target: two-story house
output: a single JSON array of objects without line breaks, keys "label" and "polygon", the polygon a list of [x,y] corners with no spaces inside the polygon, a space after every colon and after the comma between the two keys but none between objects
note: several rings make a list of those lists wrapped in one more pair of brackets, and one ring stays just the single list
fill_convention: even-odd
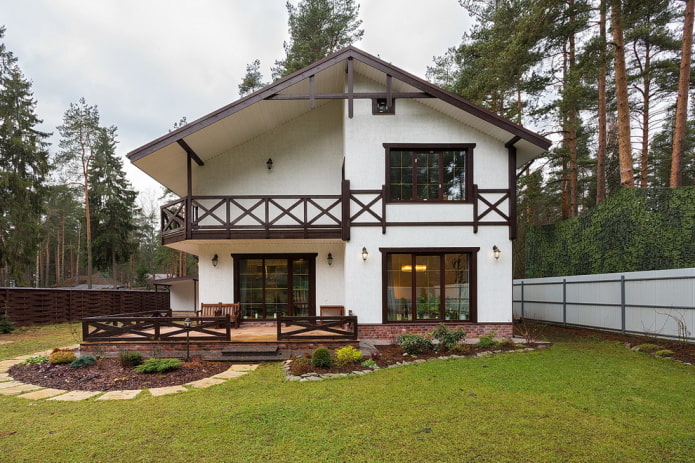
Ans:
[{"label": "two-story house", "polygon": [[500,335],[510,335],[512,318],[512,241],[515,237],[516,170],[549,148],[549,140],[356,48],[351,46],[128,153],[130,161],[181,198],[162,207],[162,240],[165,245],[199,257],[199,301],[204,302],[240,302],[245,320],[272,321],[280,315],[319,315],[319,306],[338,305],[358,316],[360,338],[393,338],[404,331],[427,332],[440,322],[463,326],[473,336],[494,330]]}]

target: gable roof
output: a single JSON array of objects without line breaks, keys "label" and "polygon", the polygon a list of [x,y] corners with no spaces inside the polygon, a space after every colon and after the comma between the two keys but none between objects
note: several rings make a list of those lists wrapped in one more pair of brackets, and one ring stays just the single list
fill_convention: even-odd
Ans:
[{"label": "gable roof", "polygon": [[[387,82],[387,86],[394,98],[403,97],[413,98],[449,116],[517,148],[517,165],[522,165],[547,150],[551,143],[545,138],[462,98],[352,46],[349,46],[307,67],[274,82],[257,91],[129,152],[127,156],[132,163],[177,193],[185,192],[185,179],[181,172],[185,172],[187,159],[182,154],[189,153],[199,165],[223,152],[333,99],[347,99],[350,109],[354,98],[370,98],[369,94],[352,93],[351,81],[352,71],[378,82]],[[348,87],[346,92],[346,70],[348,70]]]}]

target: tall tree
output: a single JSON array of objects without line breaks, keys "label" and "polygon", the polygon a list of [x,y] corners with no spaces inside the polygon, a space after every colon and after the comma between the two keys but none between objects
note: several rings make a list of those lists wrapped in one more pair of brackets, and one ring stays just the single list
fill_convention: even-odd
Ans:
[{"label": "tall tree", "polygon": [[283,44],[286,56],[283,60],[276,61],[275,66],[272,70],[275,79],[288,75],[311,64],[312,63],[361,39],[365,31],[360,28],[362,21],[358,19],[359,7],[353,0],[301,0],[296,7],[288,1],[286,7],[289,15],[288,24],[290,39]]},{"label": "tall tree", "polygon": [[246,66],[246,73],[238,87],[240,96],[244,96],[258,90],[266,85],[263,81],[263,77],[260,71],[260,60],[256,59],[251,63]]},{"label": "tall tree", "polygon": [[[27,282],[27,270],[36,255],[40,239],[40,219],[43,212],[43,200],[45,196],[44,182],[49,170],[49,164],[46,140],[49,134],[39,131],[36,126],[41,123],[36,114],[36,102],[32,99],[31,83],[25,79],[17,63],[17,59],[6,47],[4,43],[0,43],[0,268],[5,268],[6,277],[23,283]],[[0,27],[0,39],[4,38],[5,28]]]},{"label": "tall tree", "polygon": [[685,4],[683,34],[679,80],[672,153],[672,159],[670,179],[670,186],[673,188],[680,187],[682,180],[682,163],[686,140],[687,126],[688,97],[691,69],[693,34],[693,26],[695,7],[695,0],[687,0]]},{"label": "tall tree", "polygon": [[611,0],[611,22],[614,51],[615,73],[615,84],[618,118],[617,122],[618,126],[619,159],[620,165],[621,186],[634,187],[634,163],[632,155],[631,133],[627,77],[623,23],[623,0]]},{"label": "tall tree", "polygon": [[99,130],[92,167],[89,172],[90,196],[92,236],[95,251],[93,256],[96,268],[100,270],[111,269],[111,277],[116,285],[117,277],[117,264],[127,262],[136,247],[133,236],[135,229],[135,203],[137,196],[126,177],[121,160],[116,154],[116,127],[110,127]]},{"label": "tall tree", "polygon": [[87,260],[87,280],[88,288],[92,288],[93,258],[90,197],[90,168],[96,154],[97,144],[102,131],[99,125],[99,115],[97,106],[89,106],[82,97],[77,104],[71,103],[63,118],[63,124],[57,128],[61,136],[59,144],[60,150],[56,157],[56,162],[65,166],[70,174],[80,182],[82,187],[85,212],[85,225]]}]

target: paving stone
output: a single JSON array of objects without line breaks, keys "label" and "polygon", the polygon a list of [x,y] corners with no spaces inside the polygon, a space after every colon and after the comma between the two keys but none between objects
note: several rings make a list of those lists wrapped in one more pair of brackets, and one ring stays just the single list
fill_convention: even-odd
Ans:
[{"label": "paving stone", "polygon": [[124,400],[133,399],[142,392],[141,388],[136,390],[128,390],[110,391],[99,397],[95,400]]},{"label": "paving stone", "polygon": [[79,401],[87,399],[95,396],[102,393],[101,391],[70,391],[64,394],[49,398],[46,400],[69,401]]},{"label": "paving stone", "polygon": [[176,386],[172,386],[156,388],[152,388],[148,389],[149,393],[153,396],[159,396],[177,393],[185,392],[189,389],[181,385]]},{"label": "paving stone", "polygon": [[246,372],[255,370],[258,366],[258,364],[235,364],[230,367],[230,370],[237,371],[246,371]]},{"label": "paving stone", "polygon": [[[4,388],[0,389],[0,394],[5,395],[11,395],[18,394],[22,392],[29,391],[42,388],[38,386],[33,385],[20,383],[12,387]],[[6,383],[0,383],[1,384],[8,384]]]},{"label": "paving stone", "polygon": [[56,396],[68,392],[65,390],[49,388],[34,391],[19,395],[16,397],[32,400],[46,399],[47,398]]},{"label": "paving stone", "polygon": [[11,381],[12,379],[12,377],[7,373],[0,373],[0,382]]},{"label": "paving stone", "polygon": [[24,383],[17,381],[8,381],[0,383],[0,389],[9,388],[24,384]]},{"label": "paving stone", "polygon": [[212,377],[214,378],[223,379],[232,379],[249,374],[245,371],[235,371],[231,369],[228,370]]},{"label": "paving stone", "polygon": [[22,362],[24,360],[14,359],[10,359],[12,360],[8,360],[0,361],[0,373],[5,373],[13,366]]},{"label": "paving stone", "polygon": [[207,378],[195,381],[186,384],[197,388],[203,388],[219,384],[225,383],[226,381],[221,379],[211,378]]}]

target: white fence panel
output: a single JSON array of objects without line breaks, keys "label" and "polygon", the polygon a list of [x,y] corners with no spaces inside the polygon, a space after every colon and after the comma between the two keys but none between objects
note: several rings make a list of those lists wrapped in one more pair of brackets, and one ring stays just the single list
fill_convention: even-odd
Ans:
[{"label": "white fence panel", "polygon": [[695,322],[695,268],[615,274],[586,275],[533,279],[515,280],[513,290],[513,316],[565,324],[676,338],[694,340]]}]

